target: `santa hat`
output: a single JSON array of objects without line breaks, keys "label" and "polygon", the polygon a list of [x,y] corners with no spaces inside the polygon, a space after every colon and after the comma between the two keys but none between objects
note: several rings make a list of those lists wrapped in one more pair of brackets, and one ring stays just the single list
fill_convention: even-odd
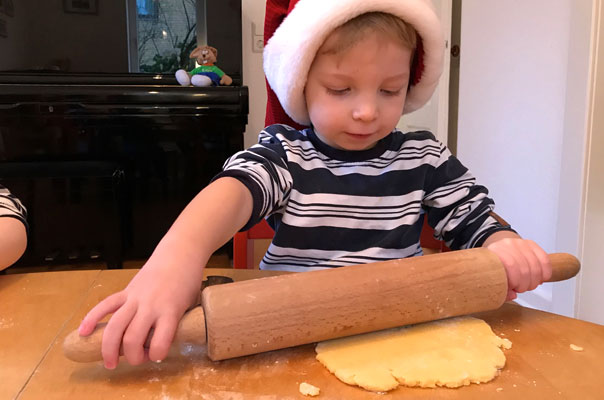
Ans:
[{"label": "santa hat", "polygon": [[331,32],[346,22],[362,14],[369,12],[382,12],[395,15],[414,27],[418,35],[418,45],[416,52],[410,87],[408,92],[403,113],[415,111],[428,101],[437,85],[443,68],[444,46],[445,42],[440,22],[430,0],[298,0],[295,6],[283,21],[266,44],[263,56],[264,71],[269,84],[274,91],[287,114],[295,121],[303,125],[310,125],[304,94],[308,72],[318,50]]}]

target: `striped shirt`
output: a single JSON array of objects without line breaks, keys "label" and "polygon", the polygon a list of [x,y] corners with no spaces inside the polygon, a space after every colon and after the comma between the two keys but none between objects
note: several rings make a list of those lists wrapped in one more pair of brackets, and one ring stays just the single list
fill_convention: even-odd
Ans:
[{"label": "striped shirt", "polygon": [[363,151],[345,151],[333,148],[320,141],[312,129],[300,131],[284,125],[271,125],[261,132],[258,144],[229,158],[222,171],[215,179],[226,176],[237,178],[249,189],[253,197],[253,209],[251,218],[242,230],[248,229],[266,217],[275,232],[272,242],[260,265],[261,269],[300,271],[366,263],[422,255],[419,239],[425,212],[438,240],[443,240],[452,249],[479,247],[492,232],[511,228],[502,226],[490,213],[495,208],[486,188],[475,183],[475,178],[431,133],[423,131],[408,133],[394,131],[370,149]]},{"label": "striped shirt", "polygon": [[11,192],[0,184],[0,217],[10,217],[15,218],[19,220],[27,227],[27,221],[26,223],[27,213],[26,208],[22,204],[15,196],[10,193]]}]

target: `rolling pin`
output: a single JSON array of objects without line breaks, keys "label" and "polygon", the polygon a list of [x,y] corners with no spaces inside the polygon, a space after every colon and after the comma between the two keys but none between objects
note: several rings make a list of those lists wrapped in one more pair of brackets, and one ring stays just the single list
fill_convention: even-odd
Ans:
[{"label": "rolling pin", "polygon": [[[483,247],[411,258],[262,278],[207,287],[202,293],[202,306],[194,308],[184,315],[177,330],[174,343],[207,344],[208,357],[215,361],[412,324],[497,309],[505,302],[508,287],[505,269],[496,254]],[[101,360],[101,345],[103,326],[99,325],[89,337],[81,337],[76,330],[69,334],[64,341],[64,354],[71,360],[85,362]],[[552,281],[560,281],[576,276],[580,267],[579,261],[569,253],[550,254],[553,271]]]}]

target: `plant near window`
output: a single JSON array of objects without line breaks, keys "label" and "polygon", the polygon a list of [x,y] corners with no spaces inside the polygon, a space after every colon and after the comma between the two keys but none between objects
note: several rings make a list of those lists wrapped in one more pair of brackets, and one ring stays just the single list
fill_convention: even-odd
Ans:
[{"label": "plant near window", "polygon": [[[190,69],[192,65],[189,55],[197,44],[195,33],[196,26],[195,15],[191,15],[190,10],[195,10],[195,0],[181,0],[179,1],[160,1],[155,2],[156,18],[144,18],[138,22],[138,42],[139,68],[141,72],[154,73],[173,73],[179,69]],[[169,17],[175,15],[183,15],[186,26],[183,33],[183,29],[176,29],[174,18]],[[150,51],[154,53],[150,60],[148,55]],[[170,45],[166,47],[165,40],[168,40]]]}]

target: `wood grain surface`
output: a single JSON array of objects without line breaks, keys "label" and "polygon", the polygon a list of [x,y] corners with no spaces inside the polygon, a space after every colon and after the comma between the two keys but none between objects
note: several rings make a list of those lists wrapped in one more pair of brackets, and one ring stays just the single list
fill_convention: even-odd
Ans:
[{"label": "wood grain surface", "polygon": [[[318,399],[405,399],[409,398],[444,399],[505,399],[598,399],[601,394],[602,373],[600,367],[604,354],[604,326],[598,325],[525,308],[509,303],[497,310],[476,315],[489,323],[496,334],[511,340],[514,347],[506,352],[508,361],[500,376],[490,383],[453,389],[421,389],[401,387],[385,394],[375,394],[340,382],[315,360],[313,344],[212,363],[206,356],[204,347],[183,345],[173,349],[168,359],[161,363],[132,367],[122,362],[114,371],[105,370],[100,362],[81,364],[67,360],[62,353],[62,343],[65,336],[78,325],[85,313],[102,298],[124,287],[136,271],[90,271],[79,276],[67,276],[75,272],[28,274],[7,281],[8,276],[0,276],[0,299],[2,306],[0,333],[1,364],[0,375],[0,398],[42,399],[302,399],[297,386],[304,381],[322,389]],[[225,275],[241,280],[272,274],[263,271],[247,270],[207,270],[210,274]],[[15,346],[13,341],[28,331],[32,332]],[[571,344],[582,347],[584,351],[578,352],[571,349]],[[23,354],[29,354],[29,362],[20,363]],[[64,305],[56,309],[58,302]]]},{"label": "wood grain surface", "polygon": [[67,321],[72,318],[100,273],[100,270],[76,271],[33,274],[0,275],[0,399],[10,399],[15,397],[26,383],[39,364],[41,358],[54,342]]}]

